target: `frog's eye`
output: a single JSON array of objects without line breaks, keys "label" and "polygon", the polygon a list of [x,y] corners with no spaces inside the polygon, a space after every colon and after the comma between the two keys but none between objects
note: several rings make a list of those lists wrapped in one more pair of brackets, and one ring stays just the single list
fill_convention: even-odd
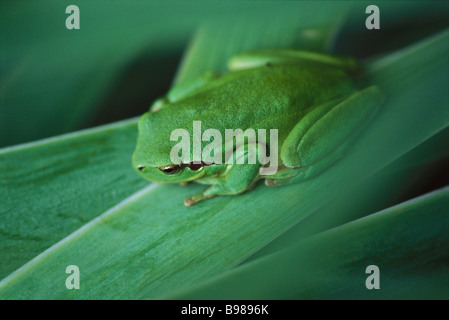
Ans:
[{"label": "frog's eye", "polygon": [[168,166],[159,167],[159,170],[163,172],[168,175],[171,175],[176,173],[179,172],[180,168],[180,166],[178,165],[166,165]]}]

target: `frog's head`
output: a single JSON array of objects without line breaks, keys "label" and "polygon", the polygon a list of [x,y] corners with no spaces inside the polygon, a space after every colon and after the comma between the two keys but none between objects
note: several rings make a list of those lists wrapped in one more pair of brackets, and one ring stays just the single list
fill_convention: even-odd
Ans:
[{"label": "frog's head", "polygon": [[145,179],[156,182],[181,182],[192,181],[205,175],[203,168],[208,164],[204,163],[173,163],[170,158],[170,153],[173,142],[170,142],[170,130],[167,130],[166,127],[160,125],[161,121],[154,121],[154,115],[150,112],[143,115],[139,122],[137,145],[132,158],[133,167]]}]

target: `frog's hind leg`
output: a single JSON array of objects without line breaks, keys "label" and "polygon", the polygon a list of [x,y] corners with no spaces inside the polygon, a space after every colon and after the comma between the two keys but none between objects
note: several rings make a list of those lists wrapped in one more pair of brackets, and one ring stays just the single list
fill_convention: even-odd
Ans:
[{"label": "frog's hind leg", "polygon": [[384,98],[377,86],[372,86],[353,94],[341,102],[335,100],[316,107],[300,120],[283,143],[281,150],[281,159],[286,167],[291,168],[293,177],[285,179],[270,179],[266,181],[266,185],[276,185],[287,184],[306,179],[318,174],[338,159],[352,142],[358,137],[360,132],[366,127],[383,101]]},{"label": "frog's hind leg", "polygon": [[334,152],[325,158],[315,164],[311,166],[303,167],[292,168],[287,171],[287,173],[280,175],[269,176],[265,177],[265,185],[270,187],[273,186],[279,186],[292,184],[300,182],[308,179],[318,174],[323,171],[329,166],[336,161],[343,155],[345,150],[350,143],[349,139],[348,141],[343,144],[337,148]]}]

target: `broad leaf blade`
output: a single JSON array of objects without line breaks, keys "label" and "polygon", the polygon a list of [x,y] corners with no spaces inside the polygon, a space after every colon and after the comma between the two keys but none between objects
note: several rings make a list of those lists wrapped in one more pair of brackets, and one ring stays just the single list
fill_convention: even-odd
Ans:
[{"label": "broad leaf blade", "polygon": [[148,184],[135,174],[131,166],[131,156],[134,147],[131,142],[136,140],[137,133],[136,122],[132,120],[47,140],[12,148],[3,149],[0,153],[0,182],[2,202],[0,209],[1,224],[0,233],[2,248],[0,255],[0,278],[6,276],[48,248],[119,202]]},{"label": "broad leaf blade", "polygon": [[[446,146],[449,139],[449,126],[447,128],[404,155],[370,177],[340,194],[316,212],[299,222],[289,230],[244,261],[245,263],[296,244],[304,239],[313,235],[363,217],[394,205],[430,190],[445,186],[449,182],[440,171],[445,169],[444,163],[448,163],[449,157],[449,150]],[[435,180],[442,180],[436,184]]]},{"label": "broad leaf blade", "polygon": [[[256,260],[195,288],[170,297],[176,299],[424,299],[447,299],[449,295],[449,267],[447,263],[449,256],[449,216],[446,211],[449,206],[449,188],[445,188],[320,234],[289,248]],[[364,270],[372,264],[380,269],[380,289],[368,290],[365,283],[371,272],[367,274]]]}]

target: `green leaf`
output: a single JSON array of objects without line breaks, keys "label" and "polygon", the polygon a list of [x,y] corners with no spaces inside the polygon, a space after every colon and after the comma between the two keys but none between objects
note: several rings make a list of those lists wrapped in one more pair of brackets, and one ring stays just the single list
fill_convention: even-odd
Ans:
[{"label": "green leaf", "polygon": [[3,149],[0,153],[0,180],[1,198],[0,215],[2,223],[0,227],[0,236],[2,247],[0,254],[0,277],[3,278],[71,233],[148,184],[135,174],[131,166],[131,155],[134,148],[132,141],[136,141],[137,131],[135,120],[131,120],[101,127],[25,145]]},{"label": "green leaf", "polygon": [[[447,299],[449,295],[449,267],[447,263],[449,256],[449,216],[446,211],[449,206],[449,187],[447,187],[380,212],[312,237],[296,245],[254,261],[220,276],[200,286],[169,297],[176,299]],[[380,289],[368,290],[364,282],[371,275],[364,272],[369,265],[374,265],[379,268]]]},{"label": "green leaf", "polygon": [[449,139],[449,126],[447,128],[407,153],[384,168],[360,183],[356,184],[327,203],[316,212],[300,221],[289,230],[277,238],[248,258],[243,262],[245,263],[296,244],[300,241],[317,233],[333,228],[376,212],[401,202],[405,198],[419,194],[426,190],[430,190],[435,187],[435,177],[441,176],[442,163],[447,163],[449,158],[449,150],[446,146]]}]

